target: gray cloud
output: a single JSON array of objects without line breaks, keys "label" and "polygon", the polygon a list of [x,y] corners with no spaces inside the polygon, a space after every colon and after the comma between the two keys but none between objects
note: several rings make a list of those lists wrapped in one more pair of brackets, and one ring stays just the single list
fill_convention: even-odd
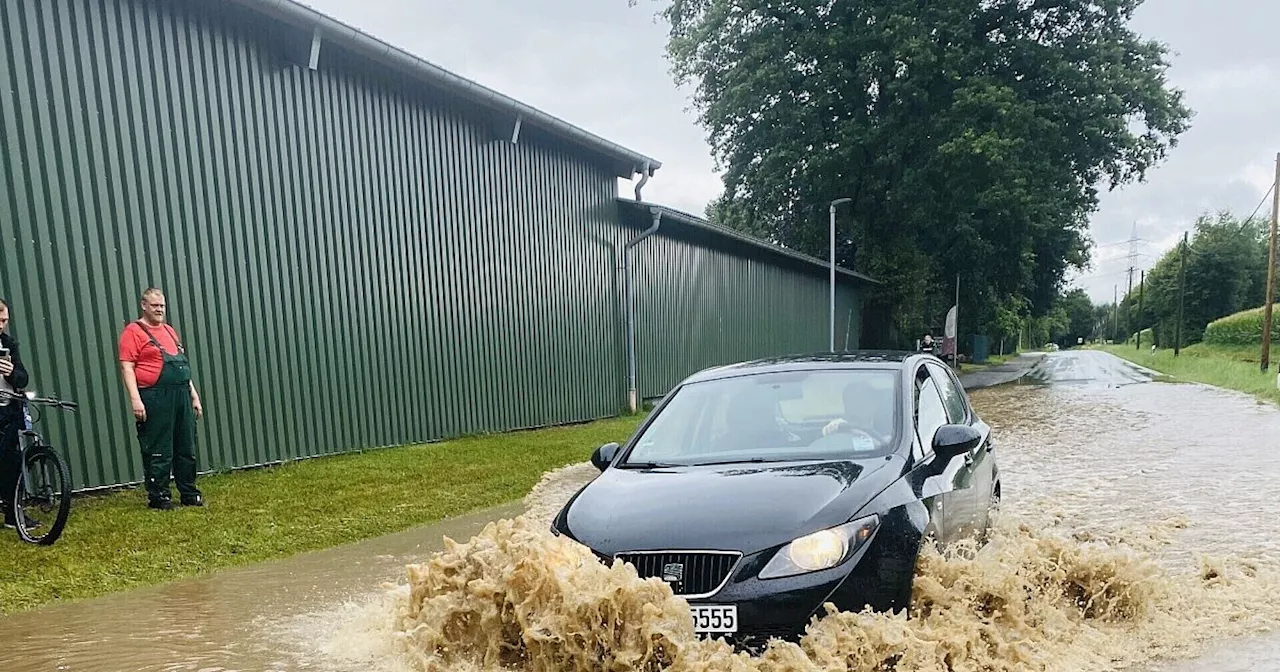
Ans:
[{"label": "gray cloud", "polygon": [[[1148,269],[1190,229],[1199,215],[1228,209],[1243,217],[1254,211],[1273,180],[1275,153],[1280,150],[1280,127],[1271,111],[1280,108],[1280,50],[1274,49],[1274,26],[1280,23],[1280,4],[1264,0],[1160,0],[1146,3],[1135,15],[1133,27],[1144,36],[1167,44],[1171,51],[1170,83],[1185,91],[1187,104],[1197,113],[1191,127],[1165,162],[1150,172],[1146,181],[1104,195],[1091,227],[1096,242],[1103,245],[1129,239],[1136,221],[1142,256],[1130,261],[1126,244],[1098,248],[1092,270],[1074,283],[1086,289],[1096,301],[1110,301],[1116,284],[1123,295],[1127,285],[1126,268]],[[1267,202],[1259,214],[1271,212]]]},{"label": "gray cloud", "polygon": [[[645,188],[645,198],[698,214],[722,190],[704,134],[690,108],[690,90],[675,87],[664,56],[666,25],[654,17],[661,4],[645,0],[630,8],[625,0],[565,0],[533,3],[508,0],[308,0],[309,5],[415,54],[631,148],[663,160],[665,166]],[[1274,49],[1273,27],[1280,24],[1280,3],[1266,0],[1152,0],[1137,11],[1133,26],[1146,37],[1167,43],[1173,51],[1170,83],[1184,89],[1197,118],[1167,161],[1149,173],[1147,181],[1105,194],[1091,224],[1093,238],[1101,245],[1128,239],[1135,222],[1143,240],[1133,266],[1147,269],[1188,230],[1198,214],[1225,209],[1248,215],[1271,183],[1275,153],[1280,149],[1280,124],[1269,117],[1280,107],[1280,50]],[[1099,247],[1092,270],[1074,281],[1098,301],[1110,301],[1114,284],[1125,289],[1128,245]],[[622,182],[622,192],[629,195],[632,185]]]}]

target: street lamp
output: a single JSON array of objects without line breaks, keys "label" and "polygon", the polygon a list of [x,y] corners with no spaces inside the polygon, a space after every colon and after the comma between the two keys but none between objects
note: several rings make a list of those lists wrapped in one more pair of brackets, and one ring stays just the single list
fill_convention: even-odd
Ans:
[{"label": "street lamp", "polygon": [[830,215],[829,252],[830,259],[829,316],[829,324],[830,352],[835,353],[835,235],[836,227],[835,210],[837,205],[844,203],[851,202],[852,198],[839,198],[831,202],[829,211]]}]

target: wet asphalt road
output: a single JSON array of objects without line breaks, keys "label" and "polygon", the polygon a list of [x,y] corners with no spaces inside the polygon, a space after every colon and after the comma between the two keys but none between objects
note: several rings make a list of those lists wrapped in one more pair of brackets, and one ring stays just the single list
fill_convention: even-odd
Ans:
[{"label": "wet asphalt road", "polygon": [[1104,352],[1087,350],[1048,353],[1026,374],[1025,381],[1045,384],[1060,385],[1120,386],[1149,382],[1156,376],[1155,372]]}]

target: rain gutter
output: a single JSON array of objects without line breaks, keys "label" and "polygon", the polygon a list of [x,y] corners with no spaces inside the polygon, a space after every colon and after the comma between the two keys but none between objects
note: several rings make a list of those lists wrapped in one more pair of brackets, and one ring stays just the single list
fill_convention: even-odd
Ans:
[{"label": "rain gutter", "polygon": [[602,138],[558,118],[442,68],[306,6],[290,0],[228,0],[234,3],[263,13],[294,25],[299,25],[312,34],[308,65],[313,69],[318,68],[319,55],[323,41],[328,40],[372,59],[404,69],[409,73],[474,102],[511,113],[522,124],[531,124],[628,165],[626,172],[615,170],[619,177],[630,179],[636,172],[644,172],[644,181],[662,166],[661,162]]}]

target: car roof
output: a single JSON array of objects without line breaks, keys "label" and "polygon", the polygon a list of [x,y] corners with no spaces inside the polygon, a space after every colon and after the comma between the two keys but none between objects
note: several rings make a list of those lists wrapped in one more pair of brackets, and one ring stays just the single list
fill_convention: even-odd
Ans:
[{"label": "car roof", "polygon": [[909,367],[921,359],[937,359],[929,355],[913,351],[891,350],[857,350],[849,352],[798,354],[752,360],[704,369],[686,378],[682,383],[693,383],[749,375],[802,370],[831,369],[900,369]]}]

